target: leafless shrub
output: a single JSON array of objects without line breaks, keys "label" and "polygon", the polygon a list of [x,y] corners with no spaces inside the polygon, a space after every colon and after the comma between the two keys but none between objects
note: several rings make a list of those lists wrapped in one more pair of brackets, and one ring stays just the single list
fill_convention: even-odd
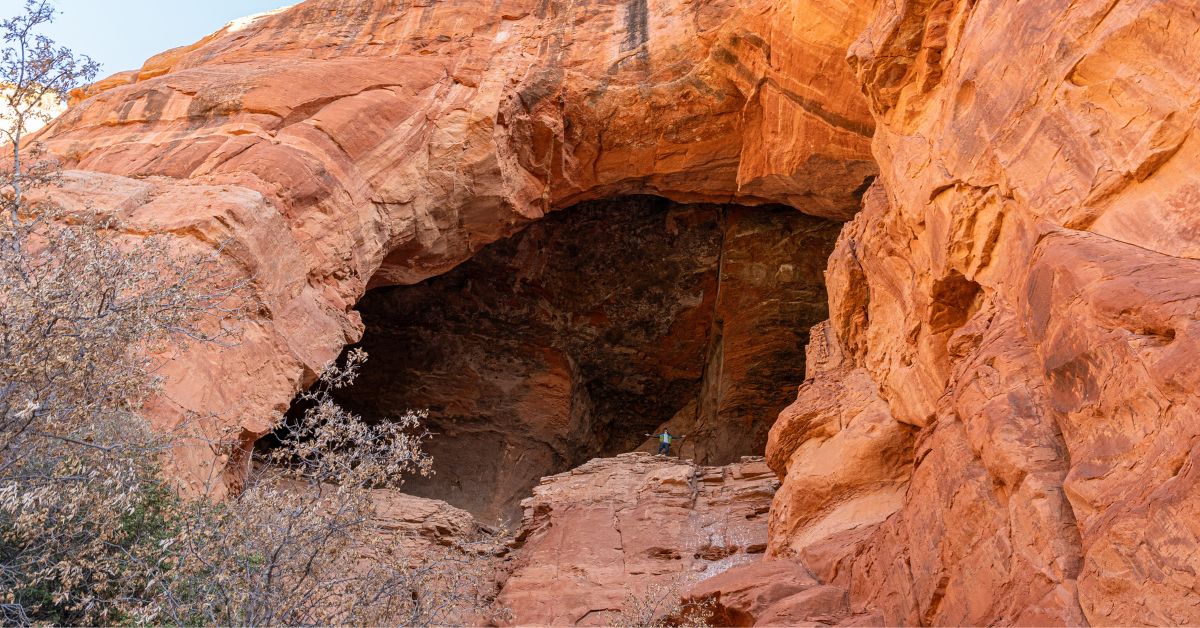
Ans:
[{"label": "leafless shrub", "polygon": [[35,620],[97,622],[117,619],[111,610],[122,605],[107,603],[143,586],[147,575],[130,567],[129,554],[142,551],[162,532],[138,525],[160,508],[170,491],[158,477],[157,457],[169,444],[139,417],[141,405],[158,387],[150,357],[160,345],[184,338],[209,339],[204,327],[220,330],[219,319],[231,313],[221,306],[234,288],[215,284],[215,254],[201,259],[176,259],[162,240],[123,241],[119,222],[90,212],[68,212],[43,200],[31,201],[29,192],[45,190],[57,180],[53,163],[24,148],[23,135],[31,121],[46,115],[39,107],[48,94],[61,93],[94,75],[96,66],[32,32],[53,15],[47,2],[28,2],[26,14],[0,23],[6,47],[0,55],[4,133],[10,143],[12,162],[0,170],[4,183],[0,188],[0,427],[0,618],[6,623],[27,623]]},{"label": "leafless shrub", "polygon": [[610,613],[607,625],[615,627],[633,627],[660,628],[672,626],[680,626],[688,628],[707,628],[714,614],[714,603],[710,600],[683,600],[687,588],[682,580],[676,580],[665,583],[653,583],[642,593],[628,592],[619,611]]},{"label": "leafless shrub", "polygon": [[383,424],[368,425],[336,404],[331,392],[351,385],[367,357],[364,351],[357,349],[347,353],[345,366],[331,365],[322,375],[315,386],[300,395],[297,401],[309,407],[299,419],[284,419],[281,425],[282,438],[280,447],[271,452],[268,461],[275,466],[288,468],[290,474],[313,483],[335,482],[342,486],[366,487],[376,485],[395,485],[401,483],[405,475],[416,472],[427,477],[432,471],[432,460],[421,451],[421,443],[430,435],[420,426],[426,414],[410,412]]},{"label": "leafless shrub", "polygon": [[141,415],[145,402],[161,388],[153,358],[173,346],[225,341],[227,323],[241,316],[243,283],[222,280],[220,249],[201,256],[182,256],[165,240],[138,237],[116,217],[103,212],[67,211],[51,202],[57,167],[24,142],[31,120],[45,116],[37,104],[94,77],[95,66],[33,32],[54,16],[48,1],[28,0],[24,15],[0,23],[6,47],[0,55],[0,83],[6,86],[0,108],[13,161],[0,169],[0,449],[0,622],[7,624],[372,624],[443,625],[485,616],[492,596],[489,566],[498,545],[486,533],[434,548],[382,528],[371,488],[399,485],[406,473],[429,473],[430,460],[422,451],[421,414],[410,414],[391,424],[371,426],[333,404],[329,392],[352,382],[366,355],[354,352],[346,365],[330,367],[306,398],[312,407],[288,425],[282,442],[238,496],[224,500],[180,495],[161,470],[165,454],[193,433],[153,431]]},{"label": "leafless shrub", "polygon": [[239,498],[227,502],[193,501],[172,554],[171,570],[155,595],[159,622],[234,625],[394,624],[416,626],[461,624],[489,612],[494,592],[489,567],[499,543],[483,532],[456,541],[446,548],[382,529],[371,487],[398,485],[407,473],[429,473],[431,459],[419,449],[425,434],[418,414],[412,413],[393,423],[370,425],[333,403],[331,392],[352,382],[366,354],[351,352],[344,367],[330,366],[315,388],[302,396],[311,404],[302,417],[289,421],[280,445],[266,457],[275,463],[260,468]]}]

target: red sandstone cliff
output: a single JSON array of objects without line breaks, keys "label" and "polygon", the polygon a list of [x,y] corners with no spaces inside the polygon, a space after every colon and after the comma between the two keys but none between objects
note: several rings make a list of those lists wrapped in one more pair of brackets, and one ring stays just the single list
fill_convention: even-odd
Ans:
[{"label": "red sandstone cliff", "polygon": [[[1199,211],[1200,15],[1186,0],[821,0],[568,2],[564,0],[430,3],[402,9],[393,2],[310,0],[287,12],[166,55],[71,109],[41,137],[73,169],[65,194],[118,210],[135,231],[172,233],[191,246],[232,239],[226,258],[232,276],[251,276],[262,304],[234,349],[201,348],[170,365],[169,395],[156,414],[165,423],[188,411],[213,414],[251,441],[307,378],[363,330],[353,308],[368,286],[413,283],[447,270],[521,225],[584,199],[648,192],[686,201],[784,202],[813,215],[850,218],[874,158],[882,175],[843,231],[826,275],[831,315],[809,347],[809,380],[773,429],[766,458],[783,482],[770,512],[770,556],[802,560],[822,586],[847,591],[849,603],[831,622],[855,615],[911,624],[1057,623],[1200,623],[1196,575],[1200,374],[1194,366],[1200,327]],[[226,463],[194,450],[186,468]]]},{"label": "red sandstone cliff", "polygon": [[[855,608],[877,607],[891,623],[963,624],[1008,623],[1178,624],[1200,622],[1195,566],[1200,505],[1196,444],[1200,431],[1200,380],[1193,365],[1198,347],[1200,176],[1196,174],[1200,104],[1200,16],[1192,2],[880,2],[867,29],[849,52],[878,122],[873,148],[883,174],[861,212],[843,232],[827,272],[832,322],[810,349],[829,359],[809,362],[812,378],[774,429],[767,458],[785,480],[772,512],[772,554],[804,556],[818,577],[850,588]],[[850,475],[813,466],[813,456],[869,462]],[[839,488],[830,497],[813,491],[832,478]]]},{"label": "red sandstone cliff", "polygon": [[[139,72],[115,76],[58,120],[41,139],[80,174],[69,177],[67,192],[118,210],[134,232],[171,232],[200,247],[228,239],[225,258],[230,276],[253,276],[257,306],[236,348],[201,348],[168,367],[168,394],[155,413],[165,423],[193,412],[240,433],[247,444],[264,432],[302,384],[363,332],[355,304],[369,286],[414,283],[452,268],[487,244],[558,208],[591,198],[646,192],[686,201],[784,202],[815,215],[848,218],[858,207],[856,192],[876,170],[869,157],[870,116],[843,54],[867,16],[853,7],[813,0],[679,3],[642,0],[605,4],[552,0],[506,0],[483,7],[475,0],[409,5],[388,0],[311,0],[281,13],[157,56]],[[186,456],[193,475],[206,478],[212,453],[194,450]],[[236,482],[240,460],[229,463],[229,482]]]}]

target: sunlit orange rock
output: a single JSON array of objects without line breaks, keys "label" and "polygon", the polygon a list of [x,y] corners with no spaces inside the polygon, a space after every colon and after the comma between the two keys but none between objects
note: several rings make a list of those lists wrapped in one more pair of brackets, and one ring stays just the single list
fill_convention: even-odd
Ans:
[{"label": "sunlit orange rock", "polygon": [[[1196,173],[1200,103],[1200,18],[1190,2],[879,2],[871,23],[849,52],[879,122],[873,148],[883,174],[864,209],[844,231],[828,273],[833,344],[842,357],[833,369],[818,370],[776,428],[767,456],[786,476],[772,514],[772,552],[803,557],[818,578],[850,589],[852,610],[877,609],[890,624],[1188,624],[1200,621],[1194,572],[1200,504],[1194,445],[1200,433],[1200,380],[1190,364],[1198,351],[1200,175]],[[913,433],[913,453],[904,471],[893,454],[898,428],[877,429],[874,443],[861,442],[849,452],[884,451],[860,469],[890,482],[909,482],[899,499],[875,501],[859,525],[821,526],[819,496],[787,489],[824,479],[802,452],[854,440],[856,425],[887,425],[886,414]],[[887,484],[850,485],[881,497]],[[825,416],[845,417],[832,437]]]}]

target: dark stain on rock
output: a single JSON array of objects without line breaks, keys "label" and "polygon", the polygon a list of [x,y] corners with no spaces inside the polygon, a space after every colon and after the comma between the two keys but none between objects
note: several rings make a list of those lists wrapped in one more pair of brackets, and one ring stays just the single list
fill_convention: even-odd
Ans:
[{"label": "dark stain on rock", "polygon": [[526,111],[531,112],[535,109],[537,105],[547,98],[558,92],[563,82],[565,74],[561,66],[551,65],[538,69],[528,78],[522,84],[517,93],[519,100]]},{"label": "dark stain on rock", "polygon": [[714,546],[710,544],[699,549],[694,554],[695,559],[713,562],[725,559],[735,554],[738,550],[737,546]]},{"label": "dark stain on rock", "polygon": [[243,94],[241,90],[225,87],[219,87],[214,89],[204,90],[196,94],[188,105],[188,117],[192,119],[200,119],[205,120],[217,117],[233,115],[243,110],[242,98]]},{"label": "dark stain on rock", "polygon": [[[626,10],[626,39],[621,48],[622,52],[626,52],[638,49],[648,44],[649,34],[649,20],[647,0],[630,0]],[[638,53],[642,55],[648,54],[648,50],[643,50]]]},{"label": "dark stain on rock", "polygon": [[712,54],[715,60],[721,63],[729,65],[734,65],[739,63],[737,58],[731,51],[724,47],[716,47]]},{"label": "dark stain on rock", "polygon": [[717,62],[731,66],[743,80],[753,83],[757,81],[758,77],[751,69],[741,62],[739,58],[730,50],[722,46],[716,46],[712,53],[713,57]]},{"label": "dark stain on rock", "polygon": [[[826,109],[821,102],[798,94],[786,88],[773,78],[763,79],[743,63],[734,52],[723,46],[716,46],[711,54],[716,62],[730,66],[744,80],[750,82],[758,82],[773,89],[790,100],[805,111],[832,126],[870,138],[874,133],[874,125],[872,121],[857,121]],[[733,40],[736,41],[750,41],[746,38]],[[769,48],[763,50],[769,55]]]},{"label": "dark stain on rock", "polygon": [[759,36],[753,33],[744,33],[740,36],[735,34],[731,38],[731,43],[736,45],[744,42],[761,50],[769,62],[772,57],[772,46]]},{"label": "dark stain on rock", "polygon": [[127,122],[137,105],[142,104],[140,115],[142,119],[151,122],[158,121],[161,117],[169,98],[167,94],[155,89],[149,89],[127,100],[118,111],[119,120]]},{"label": "dark stain on rock", "polygon": [[826,110],[820,102],[800,95],[785,88],[773,79],[766,79],[765,84],[769,85],[807,112],[822,120],[832,126],[866,137],[874,136],[874,121],[866,120],[861,121],[851,119],[837,113]]},{"label": "dark stain on rock", "polygon": [[645,552],[647,556],[653,559],[671,561],[680,560],[682,557],[678,551],[672,549],[657,547],[649,549]]},{"label": "dark stain on rock", "polygon": [[1047,357],[1048,367],[1050,397],[1053,410],[1064,413],[1080,412],[1083,408],[1095,405],[1100,396],[1100,385],[1096,372],[1103,373],[1103,367],[1098,367],[1092,355],[1085,353],[1064,359],[1054,354]]}]

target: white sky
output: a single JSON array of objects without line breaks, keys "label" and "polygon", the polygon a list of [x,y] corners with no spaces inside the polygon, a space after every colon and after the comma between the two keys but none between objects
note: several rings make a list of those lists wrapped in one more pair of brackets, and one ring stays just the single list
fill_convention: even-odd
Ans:
[{"label": "white sky", "polygon": [[[61,12],[54,23],[43,32],[61,44],[70,47],[75,53],[90,56],[103,65],[102,77],[121,71],[139,68],[147,58],[168,49],[193,43],[238,18],[294,4],[297,0],[51,0]],[[25,0],[0,0],[0,17],[7,18],[19,13]]]}]

